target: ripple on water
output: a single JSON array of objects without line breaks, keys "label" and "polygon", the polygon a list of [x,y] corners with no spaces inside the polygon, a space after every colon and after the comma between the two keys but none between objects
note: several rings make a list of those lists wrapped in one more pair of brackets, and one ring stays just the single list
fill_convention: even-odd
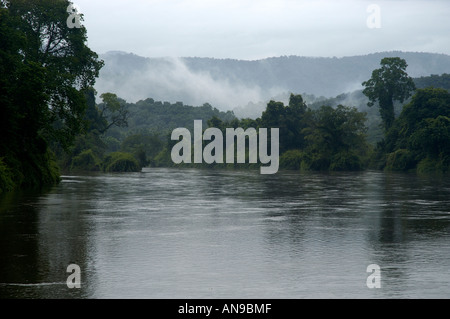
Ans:
[{"label": "ripple on water", "polygon": [[[284,172],[269,177],[252,171],[233,171],[151,168],[140,173],[63,176],[63,182],[49,193],[18,200],[0,222],[1,243],[0,282],[13,282],[14,287],[2,287],[15,297],[37,295],[53,290],[58,298],[68,296],[67,290],[59,287],[64,281],[68,263],[79,263],[85,274],[85,296],[107,298],[122,297],[153,298],[219,298],[310,298],[449,297],[450,276],[450,198],[450,181],[434,181],[403,174],[388,174],[381,172],[343,173],[335,174]],[[379,290],[368,289],[366,267],[374,263],[381,266],[383,288]]]}]

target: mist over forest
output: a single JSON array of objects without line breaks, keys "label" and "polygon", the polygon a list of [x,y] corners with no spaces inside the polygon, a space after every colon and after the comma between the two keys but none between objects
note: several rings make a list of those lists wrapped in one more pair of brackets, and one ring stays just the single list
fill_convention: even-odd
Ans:
[{"label": "mist over forest", "polygon": [[[0,145],[0,189],[9,191],[19,187],[30,187],[57,183],[60,179],[60,171],[138,171],[147,166],[174,166],[171,154],[174,139],[169,133],[178,127],[191,128],[194,121],[201,120],[202,125],[224,131],[228,128],[275,128],[280,130],[280,165],[281,169],[308,170],[359,170],[369,168],[409,170],[419,167],[422,172],[436,166],[443,172],[450,169],[450,151],[446,147],[449,124],[450,54],[391,51],[358,56],[336,57],[279,56],[255,60],[244,60],[195,57],[170,57],[148,58],[121,51],[112,51],[99,55],[87,46],[87,29],[67,27],[67,2],[60,2],[56,8],[49,0],[32,6],[24,2],[2,2],[0,34],[5,41],[1,51],[0,71],[5,75],[1,79],[0,99],[6,107],[1,108],[2,132],[6,142]],[[54,21],[46,20],[39,14],[51,10]],[[33,24],[27,17],[30,13],[40,24]],[[219,152],[217,164],[223,164]],[[413,110],[421,110],[415,118]],[[61,44],[61,39],[67,39],[67,43]]]},{"label": "mist over forest", "polygon": [[414,78],[435,74],[450,73],[450,56],[443,54],[391,51],[366,55],[337,58],[288,56],[275,57],[258,60],[245,60],[188,57],[184,58],[147,58],[119,51],[113,51],[100,55],[105,62],[95,87],[99,94],[106,92],[114,92],[120,97],[132,103],[149,98],[173,103],[180,102],[191,105],[201,105],[208,103],[222,111],[233,110],[236,116],[255,118],[261,114],[270,98],[287,103],[290,93],[302,94],[306,102],[311,103],[362,89],[361,83],[370,77],[372,71],[378,66],[381,59],[385,57],[400,57],[408,63],[407,73]]},{"label": "mist over forest", "polygon": [[[278,310],[299,311],[295,304],[292,310],[272,304],[271,299],[317,298],[449,298],[450,286],[450,33],[448,0],[422,1],[303,0],[151,1],[95,0],[0,0],[0,299],[171,298],[175,303],[157,302],[161,309],[152,308],[153,313],[219,317],[228,314],[265,314],[278,319]],[[214,299],[249,300],[245,302],[210,302]]]}]

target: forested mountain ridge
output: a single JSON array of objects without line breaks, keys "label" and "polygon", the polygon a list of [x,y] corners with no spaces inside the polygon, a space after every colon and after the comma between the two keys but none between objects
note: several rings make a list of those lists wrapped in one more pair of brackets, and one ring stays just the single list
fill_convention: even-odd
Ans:
[{"label": "forested mountain ridge", "polygon": [[99,55],[105,62],[96,85],[98,93],[113,92],[130,102],[136,102],[150,97],[156,100],[175,102],[180,101],[190,105],[201,105],[207,102],[221,110],[228,110],[244,106],[251,102],[265,101],[284,92],[306,93],[318,96],[333,97],[340,94],[361,89],[361,83],[370,77],[372,70],[376,68],[382,58],[396,56],[406,60],[408,64],[407,73],[414,78],[435,74],[450,73],[450,56],[443,54],[398,51],[374,53],[367,55],[336,58],[318,57],[284,56],[251,61],[244,60],[191,57],[179,58],[146,58],[130,53],[115,51]]}]

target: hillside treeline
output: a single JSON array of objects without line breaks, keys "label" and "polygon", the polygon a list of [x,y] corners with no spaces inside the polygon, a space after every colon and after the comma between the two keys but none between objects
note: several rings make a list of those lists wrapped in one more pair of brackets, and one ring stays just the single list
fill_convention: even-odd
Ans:
[{"label": "hillside treeline", "polygon": [[[301,95],[291,93],[288,103],[271,100],[258,118],[236,118],[232,112],[222,112],[207,103],[197,106],[158,101],[151,98],[131,104],[110,91],[99,95],[93,88],[104,62],[87,45],[86,27],[70,28],[66,26],[68,1],[0,1],[0,193],[20,188],[35,188],[57,183],[60,179],[60,172],[89,171],[117,172],[139,171],[146,166],[175,166],[170,157],[171,148],[177,142],[170,139],[170,134],[175,128],[182,127],[192,130],[194,120],[202,120],[204,128],[215,127],[224,132],[227,127],[258,128],[279,128],[280,169],[332,171],[372,169],[444,173],[450,169],[450,76],[446,74],[413,79],[406,74],[407,62],[399,57],[382,58],[379,69],[374,69],[371,77],[362,83],[364,90],[307,105]],[[256,165],[235,164],[229,165],[195,165],[204,167],[248,168]],[[364,109],[360,104],[364,100]]]}]

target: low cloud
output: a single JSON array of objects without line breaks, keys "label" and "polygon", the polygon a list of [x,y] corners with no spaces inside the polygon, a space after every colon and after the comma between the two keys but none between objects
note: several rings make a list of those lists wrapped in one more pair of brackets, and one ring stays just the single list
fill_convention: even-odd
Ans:
[{"label": "low cloud", "polygon": [[257,86],[243,83],[235,79],[221,78],[215,78],[207,71],[192,71],[181,58],[162,58],[156,60],[152,60],[134,68],[127,67],[115,61],[106,62],[105,68],[101,73],[96,85],[99,95],[105,92],[113,92],[130,103],[149,98],[162,101],[174,102],[181,101],[186,104],[193,105],[201,105],[207,102],[221,110],[230,110],[238,106],[246,105],[250,101],[263,101],[269,93]]}]

